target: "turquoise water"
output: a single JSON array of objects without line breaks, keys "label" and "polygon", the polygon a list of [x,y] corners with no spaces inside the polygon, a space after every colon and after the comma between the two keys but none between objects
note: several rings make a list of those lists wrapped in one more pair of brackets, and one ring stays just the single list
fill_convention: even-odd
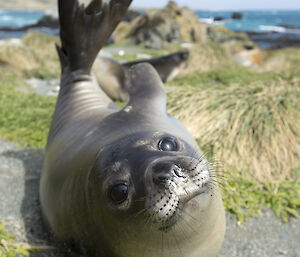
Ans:
[{"label": "turquoise water", "polygon": [[34,24],[44,15],[44,11],[24,11],[20,10],[20,11],[0,10],[0,27],[19,27],[27,25]]},{"label": "turquoise water", "polygon": [[[260,32],[262,33],[249,35],[251,39],[258,43],[261,48],[278,48],[292,46],[300,46],[300,10],[293,10],[289,11],[241,11],[243,18],[242,20],[235,20],[231,19],[233,11],[198,11],[196,12],[200,20],[209,24],[222,25],[232,30],[237,31]],[[1,27],[11,27],[15,28],[37,23],[37,22],[45,13],[42,11],[24,11],[0,10],[0,39],[11,37],[22,37],[27,31],[9,31],[1,30]],[[58,29],[40,28],[35,28],[34,30],[42,31],[42,32],[50,34],[58,34]],[[221,17],[225,19],[219,22],[214,22],[214,17]],[[269,32],[280,32],[278,33],[267,33]],[[293,26],[294,28],[288,26]]]},{"label": "turquoise water", "polygon": [[[205,19],[205,21],[209,22],[209,19],[216,17],[224,17],[225,21],[221,24],[232,30],[237,31],[242,31],[265,32],[272,31],[279,32],[283,32],[300,33],[300,17],[300,10],[295,10],[291,11],[240,11],[243,15],[243,20],[232,20],[231,17],[233,11],[218,11],[214,12],[206,11],[197,11],[197,14],[200,19]],[[299,28],[295,29],[286,29],[280,25],[298,26]]]},{"label": "turquoise water", "polygon": [[[243,20],[234,20],[230,19],[233,11],[196,11],[197,14],[200,19],[208,19],[207,22],[212,18],[217,17],[217,16],[227,18],[221,24],[232,30],[239,31],[251,31],[262,32],[271,31],[277,28],[278,32],[285,32],[284,28],[278,28],[279,25],[285,25],[300,26],[300,10],[292,11],[242,11],[243,16]],[[0,10],[0,27],[19,27],[35,23],[44,15],[44,11],[20,11]],[[294,29],[293,32],[300,33],[300,29]]]}]

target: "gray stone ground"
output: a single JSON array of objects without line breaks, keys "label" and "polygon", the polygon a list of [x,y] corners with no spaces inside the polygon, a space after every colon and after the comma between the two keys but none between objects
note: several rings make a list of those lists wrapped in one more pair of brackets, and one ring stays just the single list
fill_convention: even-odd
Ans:
[{"label": "gray stone ground", "polygon": [[[17,235],[20,241],[36,244],[55,245],[48,238],[48,234],[42,224],[38,195],[38,190],[39,176],[43,160],[43,150],[22,149],[18,149],[16,145],[0,140],[0,220],[4,220],[10,229]],[[278,219],[273,214],[270,210],[264,210],[264,216],[252,218],[245,223],[242,227],[238,227],[236,219],[227,214],[227,231],[223,247],[218,257],[300,257],[300,220],[293,219],[288,223],[284,224]],[[32,257],[63,257],[78,256],[65,250],[60,247],[53,249],[43,250],[30,256]]]}]

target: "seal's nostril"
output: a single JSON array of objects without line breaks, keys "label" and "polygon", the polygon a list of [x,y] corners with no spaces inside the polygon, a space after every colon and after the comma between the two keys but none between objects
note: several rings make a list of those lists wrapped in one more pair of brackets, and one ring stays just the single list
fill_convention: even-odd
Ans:
[{"label": "seal's nostril", "polygon": [[185,175],[180,167],[176,165],[173,166],[173,171],[177,177],[184,178],[187,176]]}]

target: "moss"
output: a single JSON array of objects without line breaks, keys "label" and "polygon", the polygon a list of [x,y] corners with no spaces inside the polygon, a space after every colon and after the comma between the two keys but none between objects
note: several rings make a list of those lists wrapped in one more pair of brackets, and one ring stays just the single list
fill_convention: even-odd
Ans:
[{"label": "moss", "polygon": [[16,243],[15,241],[15,237],[14,236],[7,233],[4,228],[4,222],[0,223],[0,256],[3,257],[14,257],[18,255],[19,256],[29,256],[29,252],[31,251],[31,248],[25,246],[20,243]]},{"label": "moss", "polygon": [[227,171],[227,175],[222,179],[220,184],[223,192],[223,202],[226,210],[230,212],[237,217],[239,224],[243,223],[245,221],[250,217],[252,217],[256,214],[262,216],[262,207],[267,207],[273,210],[276,216],[286,222],[292,217],[299,218],[299,212],[296,211],[300,208],[300,183],[296,181],[288,179],[283,181],[278,185],[268,182],[260,183],[251,176],[250,172],[245,172]]},{"label": "moss", "polygon": [[19,143],[20,146],[28,146],[36,148],[45,146],[52,115],[56,101],[54,98],[31,94],[24,94],[16,91],[15,86],[19,84],[25,83],[21,78],[17,78],[6,74],[6,76],[1,76],[0,83],[0,131],[1,137]]}]

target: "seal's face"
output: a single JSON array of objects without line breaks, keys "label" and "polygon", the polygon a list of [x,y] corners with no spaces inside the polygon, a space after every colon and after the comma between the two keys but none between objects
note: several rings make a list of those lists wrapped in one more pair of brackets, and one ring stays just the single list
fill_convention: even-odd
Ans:
[{"label": "seal's face", "polygon": [[[143,132],[123,139],[99,152],[99,156],[89,178],[91,190],[98,200],[98,205],[92,204],[92,208],[99,209],[95,212],[104,217],[99,225],[101,230],[110,231],[116,239],[121,241],[126,239],[126,246],[130,245],[128,241],[135,237],[134,241],[144,237],[141,233],[152,231],[159,233],[170,233],[173,229],[185,223],[187,219],[195,221],[199,218],[199,214],[207,211],[213,196],[212,190],[211,173],[208,163],[204,157],[182,140],[171,135],[158,132]],[[146,228],[142,231],[136,232],[136,228]],[[196,222],[199,227],[200,222]],[[94,195],[91,199],[95,199]]]}]

